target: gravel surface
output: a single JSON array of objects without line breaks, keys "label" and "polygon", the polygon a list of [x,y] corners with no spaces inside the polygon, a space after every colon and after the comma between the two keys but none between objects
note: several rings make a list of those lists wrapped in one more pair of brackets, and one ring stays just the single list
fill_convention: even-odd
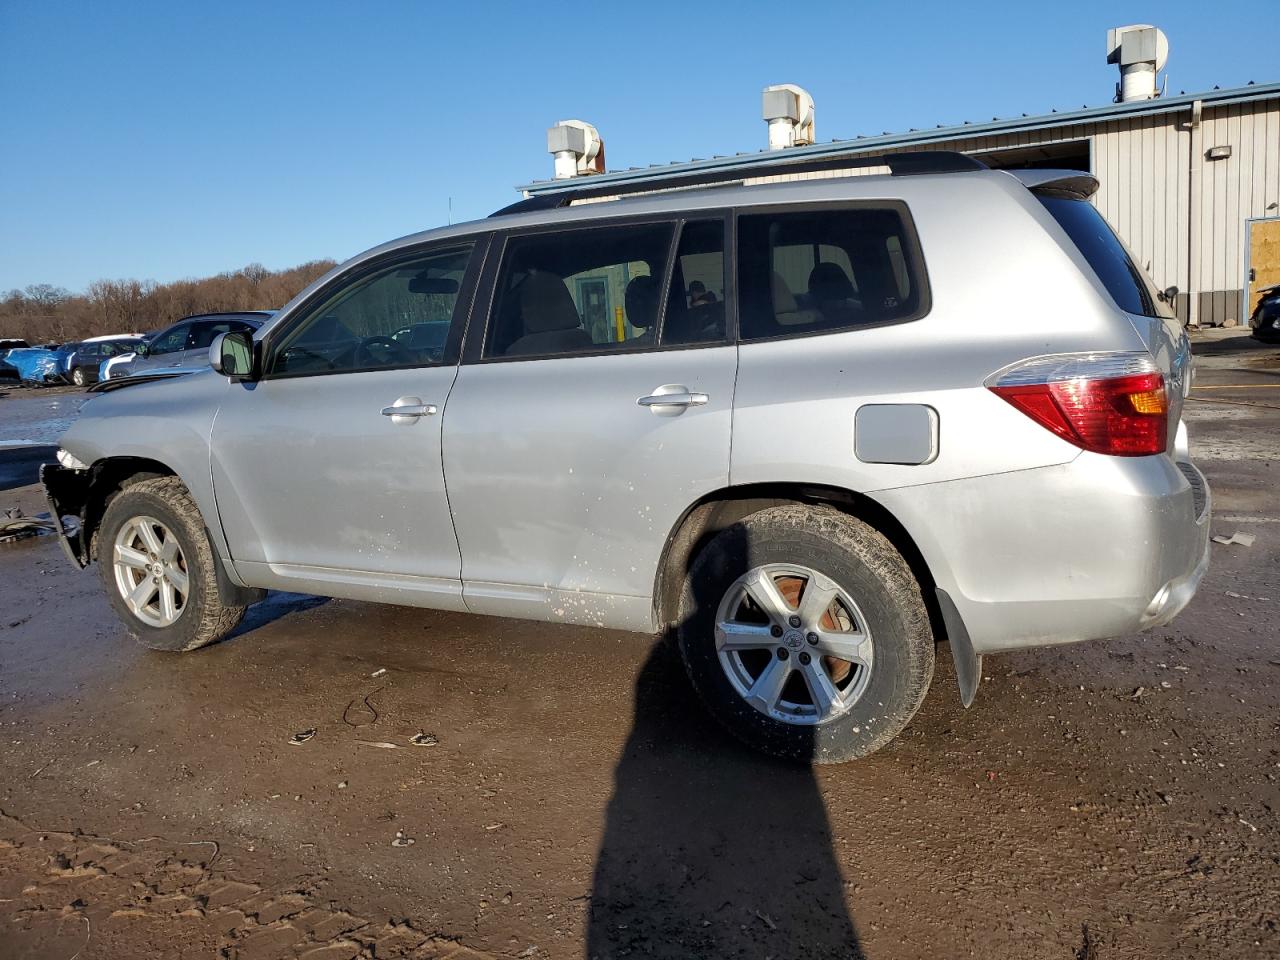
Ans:
[{"label": "gravel surface", "polygon": [[[945,648],[922,712],[894,744],[862,762],[813,770],[765,760],[741,748],[705,718],[669,648],[644,636],[279,594],[256,607],[233,639],[190,655],[155,654],[132,643],[111,614],[95,573],[74,571],[50,537],[0,549],[0,954],[16,958],[221,957],[343,960],[353,957],[854,957],[1115,958],[1280,956],[1280,711],[1280,497],[1280,352],[1221,330],[1197,342],[1200,377],[1188,415],[1195,454],[1214,488],[1214,534],[1255,533],[1252,547],[1214,545],[1214,565],[1191,607],[1169,627],[1115,640],[988,658],[975,706],[962,710]],[[0,398],[0,439],[52,440],[80,394],[18,391]],[[28,462],[0,471],[0,506],[44,509]]]}]

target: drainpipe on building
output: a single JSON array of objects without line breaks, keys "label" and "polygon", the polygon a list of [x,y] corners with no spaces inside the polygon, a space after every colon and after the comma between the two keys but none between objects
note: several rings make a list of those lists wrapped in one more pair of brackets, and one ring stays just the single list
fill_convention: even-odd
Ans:
[{"label": "drainpipe on building", "polygon": [[1188,295],[1188,326],[1200,327],[1199,293],[1200,275],[1201,198],[1203,157],[1201,124],[1202,100],[1195,100],[1191,106],[1190,133],[1190,147],[1189,250]]}]

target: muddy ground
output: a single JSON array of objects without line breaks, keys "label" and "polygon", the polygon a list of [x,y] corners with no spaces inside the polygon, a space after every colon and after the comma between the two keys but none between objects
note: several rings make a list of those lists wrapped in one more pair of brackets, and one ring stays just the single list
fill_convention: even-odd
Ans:
[{"label": "muddy ground", "polygon": [[[1254,957],[1280,954],[1280,712],[1280,497],[1280,351],[1219,331],[1197,342],[1200,377],[1188,414],[1196,456],[1214,488],[1214,533],[1254,533],[1254,546],[1215,546],[1212,570],[1191,607],[1169,627],[1117,640],[987,659],[976,705],[962,710],[945,648],[925,707],[897,743],[861,763],[811,770],[760,759],[720,733],[696,705],[676,659],[651,637],[284,595],[257,606],[232,640],[191,655],[154,654],[131,642],[108,608],[95,571],[73,571],[50,537],[0,549],[0,954],[10,958],[240,957],[251,958],[449,957],[1044,958]],[[0,439],[48,443],[75,410],[76,391],[21,391],[0,398]],[[43,509],[31,468],[45,452],[0,449],[0,507]],[[293,734],[315,728],[314,738],[291,746]]]}]

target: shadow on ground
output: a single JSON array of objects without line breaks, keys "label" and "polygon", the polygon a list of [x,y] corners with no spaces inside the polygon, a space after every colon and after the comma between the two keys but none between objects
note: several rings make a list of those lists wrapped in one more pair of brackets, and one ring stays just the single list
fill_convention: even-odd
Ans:
[{"label": "shadow on ground", "polygon": [[633,954],[661,957],[837,957],[852,960],[864,957],[845,905],[844,880],[837,865],[825,807],[810,767],[766,760],[731,741],[706,716],[693,693],[673,645],[660,641],[653,649],[636,682],[634,723],[618,766],[595,871],[587,934],[587,958],[602,960]]},{"label": "shadow on ground", "polygon": [[40,465],[55,460],[57,450],[56,446],[23,446],[21,447],[0,447],[0,491],[6,491],[37,483]]}]

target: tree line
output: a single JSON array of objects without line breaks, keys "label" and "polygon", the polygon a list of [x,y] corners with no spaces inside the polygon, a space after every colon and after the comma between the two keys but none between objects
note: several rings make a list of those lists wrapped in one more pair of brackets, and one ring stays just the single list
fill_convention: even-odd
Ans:
[{"label": "tree line", "polygon": [[275,272],[255,263],[238,270],[200,279],[186,279],[164,284],[135,280],[101,280],[93,283],[80,295],[49,284],[34,284],[7,292],[0,301],[0,338],[22,338],[33,344],[81,340],[93,336],[152,331],[190,314],[279,308],[311,282],[334,266],[334,260],[318,260]]}]

